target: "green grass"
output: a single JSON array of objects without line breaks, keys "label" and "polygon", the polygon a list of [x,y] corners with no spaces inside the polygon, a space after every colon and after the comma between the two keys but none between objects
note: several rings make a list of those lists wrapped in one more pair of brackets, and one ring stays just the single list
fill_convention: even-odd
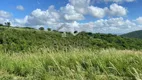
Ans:
[{"label": "green grass", "polygon": [[30,52],[10,53],[12,54],[1,52],[0,55],[0,80],[141,80],[142,78],[142,52],[140,51],[121,50],[111,49],[92,50],[86,49],[72,49],[70,52],[62,51],[55,52],[49,49],[41,49],[32,53]]}]

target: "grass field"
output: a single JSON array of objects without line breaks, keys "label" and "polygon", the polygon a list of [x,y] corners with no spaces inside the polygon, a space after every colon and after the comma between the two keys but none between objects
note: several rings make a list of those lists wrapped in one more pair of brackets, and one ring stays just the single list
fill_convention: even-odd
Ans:
[{"label": "grass field", "polygon": [[95,50],[83,49],[72,49],[72,50],[68,52],[64,51],[60,51],[56,52],[48,49],[41,49],[34,52],[16,53],[8,53],[1,52],[0,55],[0,80],[141,80],[142,78],[142,52],[140,51],[125,50],[107,49]]},{"label": "grass field", "polygon": [[73,36],[71,33],[67,33],[67,37],[61,37],[62,33],[61,32],[53,31],[42,31],[33,29],[11,28],[0,27],[0,80],[141,80],[142,78],[142,40],[140,39],[132,39],[110,34],[105,34],[81,32],[77,36]]}]

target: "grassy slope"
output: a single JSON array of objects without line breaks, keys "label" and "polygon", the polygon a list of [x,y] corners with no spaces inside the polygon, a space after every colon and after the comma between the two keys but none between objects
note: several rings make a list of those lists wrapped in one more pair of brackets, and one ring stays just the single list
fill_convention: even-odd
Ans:
[{"label": "grassy slope", "polygon": [[126,80],[133,80],[142,79],[142,66],[141,68],[142,64],[141,65],[142,59],[142,52],[140,51],[119,50],[113,49],[107,49],[105,50],[101,48],[106,48],[113,47],[119,49],[141,49],[142,47],[142,40],[136,39],[123,38],[123,37],[112,35],[84,33],[82,33],[75,37],[70,34],[67,34],[68,38],[63,38],[61,37],[61,33],[57,32],[51,32],[28,29],[23,29],[5,28],[1,27],[0,30],[0,80],[16,80],[14,79],[23,80],[68,80],[72,79],[79,80],[121,80],[125,79]]},{"label": "grassy slope", "polygon": [[103,50],[88,50],[82,49],[84,50],[78,49],[73,49],[72,51],[68,52],[61,51],[56,53],[50,50],[46,49],[41,49],[43,50],[36,51],[32,54],[33,53],[14,54],[16,53],[9,55],[11,54],[0,53],[1,58],[0,59],[0,80],[12,80],[16,79],[31,80],[135,80],[142,79],[142,63],[141,65],[142,59],[142,52],[138,51],[120,50],[111,49]]},{"label": "grassy slope", "polygon": [[125,34],[121,35],[122,36],[131,38],[135,38],[142,39],[142,30],[138,30],[140,31],[136,31]]},{"label": "grassy slope", "polygon": [[80,47],[81,49],[81,45],[83,47],[88,47],[89,44],[90,46],[89,40],[92,40],[88,38],[90,37],[85,36],[87,37],[83,37],[77,36],[79,37],[74,37],[74,36],[70,34],[66,35],[69,37],[67,38],[65,38],[61,37],[61,33],[57,32],[51,32],[35,30],[23,29],[15,29],[11,28],[7,29],[3,28],[0,28],[1,29],[0,36],[0,41],[2,50],[4,50],[9,51],[7,50],[16,51],[27,51],[28,49],[39,48],[47,47],[51,49],[57,49],[55,50],[59,49],[59,50],[61,49],[73,47]]},{"label": "grassy slope", "polygon": [[108,48],[127,49],[135,49],[139,50],[142,49],[142,40],[138,39],[133,39],[125,38],[118,36],[108,34],[97,34],[85,33],[83,32],[79,34],[76,36],[74,36],[69,33],[68,32],[67,37],[61,37],[61,33],[57,32],[39,31],[40,30],[29,29],[25,29],[15,28],[17,29],[12,28],[8,28],[0,27],[0,50],[8,51],[12,51],[16,52],[23,51],[23,52],[28,51],[33,51],[40,48],[49,48],[53,50],[69,50],[71,47],[76,48],[85,48],[83,49],[89,48],[93,49]]}]

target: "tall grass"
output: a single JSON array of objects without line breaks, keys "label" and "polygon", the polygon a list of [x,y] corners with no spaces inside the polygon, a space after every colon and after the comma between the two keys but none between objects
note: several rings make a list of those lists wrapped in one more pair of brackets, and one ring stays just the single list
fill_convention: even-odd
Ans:
[{"label": "tall grass", "polygon": [[29,52],[21,53],[10,53],[12,54],[1,52],[0,55],[0,80],[138,80],[142,79],[142,52],[140,51],[131,51],[125,50],[107,49],[95,50],[83,49],[73,49],[69,52],[63,51],[54,52],[47,49],[41,49],[41,50],[33,52],[34,53]]}]

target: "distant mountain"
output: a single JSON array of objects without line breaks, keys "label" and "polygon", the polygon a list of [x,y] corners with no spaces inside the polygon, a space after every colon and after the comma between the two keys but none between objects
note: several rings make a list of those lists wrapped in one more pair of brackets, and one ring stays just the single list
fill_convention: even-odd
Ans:
[{"label": "distant mountain", "polygon": [[138,30],[138,31],[131,32],[126,34],[121,35],[121,36],[126,37],[133,38],[137,38],[142,39],[142,30]]}]

